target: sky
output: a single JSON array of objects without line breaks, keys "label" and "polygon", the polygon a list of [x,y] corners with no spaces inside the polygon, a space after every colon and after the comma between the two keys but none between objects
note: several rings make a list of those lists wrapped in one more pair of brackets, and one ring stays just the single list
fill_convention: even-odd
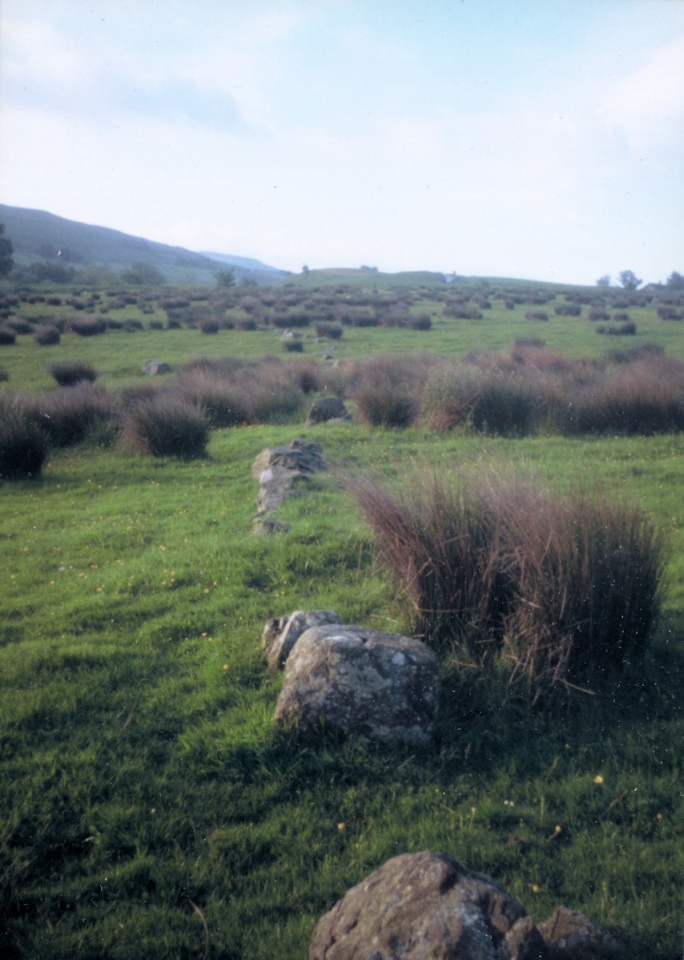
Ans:
[{"label": "sky", "polygon": [[0,200],[198,251],[254,257],[282,269],[373,266],[388,272],[416,269],[589,284],[628,268],[646,281],[663,281],[674,269],[684,273],[684,0],[145,0],[0,0]]}]

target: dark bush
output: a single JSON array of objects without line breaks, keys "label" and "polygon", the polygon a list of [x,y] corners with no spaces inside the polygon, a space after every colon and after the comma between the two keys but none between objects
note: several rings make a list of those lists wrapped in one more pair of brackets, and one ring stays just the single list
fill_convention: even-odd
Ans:
[{"label": "dark bush", "polygon": [[122,418],[119,429],[120,442],[123,449],[130,453],[147,454],[158,457],[167,456],[183,458],[204,457],[209,436],[209,421],[205,414],[195,406],[180,398],[166,394],[158,396],[146,403],[140,403]]},{"label": "dark bush", "polygon": [[0,382],[7,382],[9,379],[9,375],[8,371],[4,368],[0,367]]},{"label": "dark bush", "polygon": [[578,304],[567,303],[554,306],[554,311],[557,316],[569,316],[576,317],[581,315],[582,307]]},{"label": "dark bush", "polygon": [[251,318],[241,318],[235,321],[235,329],[243,331],[255,331],[257,328],[257,324],[255,320]]},{"label": "dark bush", "polygon": [[420,395],[427,370],[435,361],[417,358],[384,356],[367,362],[361,369],[360,376],[351,396],[356,403],[360,419],[369,425],[393,428],[405,428],[416,422],[420,411]]},{"label": "dark bush", "polygon": [[507,666],[512,679],[524,679],[533,697],[560,684],[590,683],[603,686],[642,659],[657,622],[661,606],[665,551],[663,539],[652,523],[640,510],[581,492],[565,495],[540,489],[525,480],[477,475],[455,481],[424,476],[397,494],[372,481],[352,484],[351,490],[373,532],[377,554],[412,607],[417,627],[438,651],[455,647],[460,656],[484,666],[494,658]]},{"label": "dark bush", "polygon": [[558,425],[562,432],[570,434],[600,433],[640,435],[649,435],[666,432],[680,431],[684,429],[684,364],[655,354],[631,362],[623,363],[609,371],[601,378],[580,386],[569,394],[559,414]]},{"label": "dark bush", "polygon": [[429,314],[423,314],[416,316],[411,316],[408,322],[408,325],[410,329],[422,331],[427,331],[432,329],[432,320]]},{"label": "dark bush", "polygon": [[55,326],[47,324],[43,324],[37,329],[34,335],[34,341],[39,345],[54,345],[60,343],[61,335],[59,329]]},{"label": "dark bush", "polygon": [[610,318],[608,313],[604,309],[600,308],[591,308],[588,312],[587,316],[589,321],[594,322],[607,322]]},{"label": "dark bush", "polygon": [[343,334],[343,327],[338,325],[318,322],[313,324],[313,332],[317,337],[338,340],[342,338]]},{"label": "dark bush", "polygon": [[33,331],[33,327],[31,323],[25,319],[21,318],[15,318],[7,322],[5,326],[14,331],[15,334],[20,335],[30,335]]},{"label": "dark bush", "polygon": [[291,353],[302,353],[304,349],[304,345],[302,340],[296,339],[288,339],[283,342],[283,346],[286,352]]},{"label": "dark bush", "polygon": [[98,376],[92,365],[84,362],[74,361],[63,363],[54,363],[49,366],[49,371],[60,387],[69,387],[85,381],[93,383]]},{"label": "dark bush", "polygon": [[105,333],[108,325],[102,319],[91,315],[80,317],[69,317],[66,323],[65,331],[83,337],[89,337],[99,335]]},{"label": "dark bush", "polygon": [[16,335],[14,331],[6,327],[0,327],[0,345],[12,345],[16,343]]},{"label": "dark bush", "polygon": [[80,382],[66,390],[60,390],[40,398],[36,405],[36,409],[41,427],[47,435],[50,445],[55,448],[66,448],[86,441],[107,446],[113,439],[113,429],[114,405],[111,396],[103,389],[95,387],[90,382]]},{"label": "dark bush", "polygon": [[185,372],[180,376],[175,391],[176,396],[201,410],[213,427],[222,428],[230,427],[247,423],[250,415],[242,396],[242,392],[238,384],[222,377],[217,372],[197,368]]},{"label": "dark bush", "polygon": [[140,319],[136,318],[132,318],[123,321],[122,328],[125,332],[132,333],[142,331],[144,330],[144,324]]},{"label": "dark bush", "polygon": [[161,320],[153,319],[148,322],[148,329],[153,330],[164,330],[164,325]]},{"label": "dark bush", "polygon": [[27,409],[19,398],[3,397],[0,401],[0,479],[9,480],[18,480],[35,479],[39,477],[48,454],[48,442],[45,434],[38,425],[33,411]]},{"label": "dark bush", "polygon": [[528,311],[525,315],[526,320],[530,321],[541,322],[547,322],[549,318],[547,313],[542,311]]},{"label": "dark bush", "polygon": [[209,335],[214,335],[219,333],[219,323],[213,319],[207,319],[199,323],[199,329],[202,334]]}]

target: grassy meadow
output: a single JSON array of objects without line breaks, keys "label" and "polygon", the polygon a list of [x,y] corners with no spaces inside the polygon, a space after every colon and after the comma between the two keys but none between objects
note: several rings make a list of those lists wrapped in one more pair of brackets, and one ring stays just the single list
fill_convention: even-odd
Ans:
[{"label": "grassy meadow", "polygon": [[[358,423],[304,426],[308,406],[319,390],[343,392],[339,373],[322,354],[358,364],[387,354],[412,358],[427,353],[456,360],[474,351],[509,352],[514,340],[543,337],[549,351],[597,361],[605,352],[653,344],[674,360],[684,360],[681,324],[665,321],[647,298],[625,308],[638,330],[630,336],[599,336],[587,316],[555,316],[554,303],[506,305],[494,296],[478,320],[445,316],[445,291],[423,286],[392,310],[431,316],[431,329],[354,323],[375,308],[360,302],[349,323],[334,312],[348,292],[321,290],[306,310],[344,329],[339,339],[320,339],[302,322],[303,356],[287,356],[273,320],[279,303],[247,303],[235,292],[211,314],[220,319],[218,333],[201,332],[207,311],[168,327],[172,314],[152,298],[98,312],[106,294],[85,309],[123,325],[86,337],[64,331],[54,346],[35,343],[35,329],[70,311],[69,304],[20,301],[7,318],[28,320],[31,329],[0,349],[1,392],[42,400],[57,391],[47,365],[57,362],[92,364],[105,391],[116,393],[176,377],[144,378],[140,366],[152,358],[178,367],[195,357],[249,360],[275,353],[281,366],[312,363],[322,378],[284,416],[272,410],[259,422],[211,430],[206,455],[189,458],[126,454],[106,430],[50,451],[39,478],[0,482],[0,758],[0,957],[15,958],[302,960],[318,918],[351,886],[394,854],[430,849],[444,852],[499,882],[541,922],[561,903],[614,930],[626,943],[626,959],[672,960],[681,954],[684,823],[682,764],[684,653],[684,436],[683,432],[565,434],[542,426],[521,436],[496,436],[469,423],[447,431],[415,420],[404,430]],[[444,477],[476,464],[495,472],[517,469],[560,491],[581,485],[627,499],[651,515],[668,538],[667,588],[662,619],[645,661],[610,692],[565,691],[557,700],[533,706],[498,677],[444,659],[436,735],[432,749],[418,754],[354,740],[304,748],[272,723],[282,677],[267,671],[258,639],[266,619],[299,609],[336,608],[344,621],[402,633],[413,629],[409,613],[373,552],[371,534],[344,482],[367,474],[395,483],[424,468]],[[249,467],[263,447],[287,443],[297,435],[321,443],[331,470],[314,477],[304,496],[289,500],[276,515],[292,529],[272,538],[251,534],[257,488]],[[296,318],[312,280],[308,275],[279,316]],[[548,321],[526,320],[529,311],[547,311]],[[257,315],[256,330],[237,326]]]}]

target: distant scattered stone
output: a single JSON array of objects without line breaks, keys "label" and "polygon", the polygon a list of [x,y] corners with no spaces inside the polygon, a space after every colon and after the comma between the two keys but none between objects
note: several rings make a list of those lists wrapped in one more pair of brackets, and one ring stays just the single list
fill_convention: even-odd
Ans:
[{"label": "distant scattered stone", "polygon": [[280,341],[287,341],[295,339],[301,339],[302,335],[300,332],[289,329],[284,329],[280,337]]},{"label": "distant scattered stone", "polygon": [[541,935],[521,904],[486,876],[467,869],[446,855],[424,852],[398,856],[390,860],[347,893],[317,924],[310,947],[309,960],[461,960],[548,960],[548,953]]},{"label": "distant scattered stone", "polygon": [[153,360],[145,362],[142,368],[143,373],[149,376],[153,376],[170,373],[172,370],[171,366],[165,362]]},{"label": "distant scattered stone", "polygon": [[335,397],[318,397],[314,402],[309,413],[307,423],[311,425],[329,421],[335,419],[349,419],[348,411],[342,399]]},{"label": "distant scattered stone", "polygon": [[560,905],[549,919],[540,924],[538,928],[551,952],[551,956],[556,960],[602,960],[607,957],[624,956],[625,945],[607,931],[595,924],[583,914],[571,910]]},{"label": "distant scattered stone", "polygon": [[438,696],[438,657],[425,644],[416,639],[381,632],[361,626],[342,626],[328,625],[309,628],[300,635],[286,661],[284,684],[276,706],[275,719],[280,726],[297,732],[302,741],[316,741],[324,730],[344,737],[354,734],[371,740],[425,747],[431,740]]},{"label": "distant scattered stone", "polygon": [[296,642],[305,631],[311,627],[335,624],[340,625],[342,621],[335,610],[299,611],[280,618],[273,618],[267,622],[262,633],[261,641],[269,668],[273,670],[283,669],[286,661]]}]

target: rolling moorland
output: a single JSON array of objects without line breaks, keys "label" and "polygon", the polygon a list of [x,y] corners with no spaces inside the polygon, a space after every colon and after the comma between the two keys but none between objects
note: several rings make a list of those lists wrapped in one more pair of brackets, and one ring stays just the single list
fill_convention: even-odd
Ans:
[{"label": "rolling moorland", "polygon": [[[479,279],[314,270],[273,285],[190,288],[5,287],[0,308],[0,479],[3,596],[0,600],[0,810],[0,954],[9,958],[303,958],[318,920],[346,890],[396,853],[440,850],[499,882],[540,922],[562,903],[614,931],[625,943],[624,957],[669,960],[681,954],[684,818],[681,759],[684,658],[684,298],[666,287],[644,292]],[[391,559],[357,489],[429,492],[427,478],[450,484],[514,478],[551,511],[562,504],[621,504],[616,523],[637,514],[639,521],[614,552],[637,550],[643,529],[658,577],[642,653],[633,650],[613,669],[603,669],[615,635],[628,642],[640,624],[619,609],[605,612],[605,633],[592,636],[586,663],[566,675],[526,669],[525,650],[500,637],[495,656],[479,657],[468,615],[437,629]],[[441,653],[441,692],[433,744],[422,752],[330,736],[307,746],[272,720],[283,676],[267,669],[259,640],[265,621],[300,609],[331,609],[349,622],[424,637]],[[256,484],[249,470],[259,451],[300,436],[321,444],[329,467],[277,511],[288,533],[254,536]],[[343,397],[352,418],[348,422],[306,425],[308,411],[317,396]],[[152,359],[169,364],[170,372],[147,378],[141,366]],[[638,576],[632,586],[646,608],[646,590]]]}]

